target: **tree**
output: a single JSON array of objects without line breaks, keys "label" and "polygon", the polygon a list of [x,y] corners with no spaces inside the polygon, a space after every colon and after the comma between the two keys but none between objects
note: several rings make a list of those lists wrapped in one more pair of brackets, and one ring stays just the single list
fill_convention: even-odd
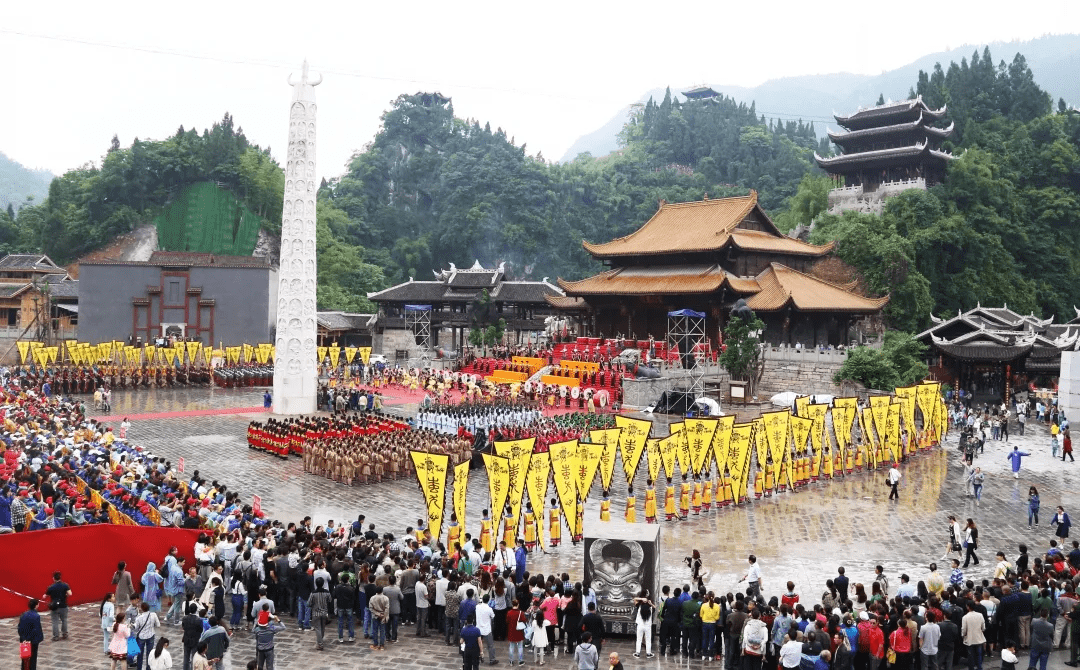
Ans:
[{"label": "tree", "polygon": [[749,381],[748,395],[752,396],[760,376],[760,366],[763,361],[761,353],[761,334],[764,329],[764,323],[751,312],[748,319],[732,314],[724,331],[724,351],[718,356],[718,362],[726,370],[733,381]]},{"label": "tree", "polygon": [[483,346],[486,353],[486,346],[496,344],[501,341],[506,329],[506,323],[504,319],[498,316],[493,302],[487,289],[483,289],[477,299],[469,305],[469,319],[470,323],[469,342],[474,346]]},{"label": "tree", "polygon": [[886,333],[884,344],[880,350],[864,346],[853,349],[833,379],[838,384],[850,380],[861,384],[867,388],[884,391],[892,391],[898,386],[907,386],[925,378],[930,372],[922,359],[926,351],[926,346],[907,333],[893,331]]}]

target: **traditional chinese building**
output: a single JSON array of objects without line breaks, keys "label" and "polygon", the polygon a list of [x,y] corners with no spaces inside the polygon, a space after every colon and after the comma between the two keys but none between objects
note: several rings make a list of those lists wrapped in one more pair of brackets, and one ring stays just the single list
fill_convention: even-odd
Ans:
[{"label": "traditional chinese building", "polygon": [[999,402],[1018,390],[1026,390],[1031,383],[1041,387],[1052,387],[1059,377],[1062,351],[1076,347],[1080,331],[1080,316],[1065,324],[1053,324],[1053,317],[1041,320],[1033,315],[1021,315],[1007,308],[984,308],[980,306],[946,320],[931,316],[934,325],[916,337],[929,347],[928,364],[935,378],[974,394],[977,401]]},{"label": "traditional chinese building", "polygon": [[[78,280],[71,279],[66,270],[53,262],[46,254],[10,254],[0,259],[0,327],[10,329],[13,335],[19,335],[47,311],[51,320],[48,326],[54,335],[60,339],[77,337],[78,320]],[[37,337],[41,328],[33,327],[25,337]]]},{"label": "traditional chinese building", "polygon": [[860,110],[848,116],[833,116],[843,129],[839,132],[828,131],[829,138],[841,151],[840,155],[829,157],[815,156],[816,163],[837,181],[838,187],[829,193],[829,212],[834,213],[849,210],[880,213],[886,198],[911,188],[926,189],[943,180],[947,163],[954,155],[942,150],[942,142],[952,134],[953,124],[940,128],[933,125],[943,122],[947,108],[932,110],[920,98],[890,103]]},{"label": "traditional chinese building", "polygon": [[[198,340],[207,345],[225,345],[255,344],[273,341],[278,310],[278,271],[266,258],[250,256],[222,256],[208,253],[155,251],[148,261],[80,261],[80,303],[82,310],[80,337],[86,341],[96,342],[113,340],[150,342],[157,338],[172,337]],[[315,320],[315,306],[304,305],[304,314]]]},{"label": "traditional chinese building", "polygon": [[[550,297],[547,302],[580,320],[582,330],[592,336],[664,339],[669,311],[688,309],[706,313],[706,331],[714,341],[733,303],[743,298],[766,324],[764,339],[773,344],[848,345],[853,338],[853,325],[857,319],[878,316],[889,297],[871,298],[855,293],[857,278],[852,270],[831,256],[833,245],[814,245],[787,237],[780,232],[758,203],[756,191],[746,196],[678,203],[661,202],[659,210],[635,233],[601,244],[583,242],[584,249],[610,269],[581,281],[558,280],[567,297]],[[828,279],[821,270],[825,261],[842,266],[840,282],[833,271]]]},{"label": "traditional chinese building", "polygon": [[505,319],[507,340],[520,343],[536,337],[545,330],[546,319],[555,314],[555,309],[544,299],[549,296],[563,296],[562,291],[545,278],[541,281],[508,280],[503,264],[494,269],[483,268],[478,261],[470,268],[459,268],[452,264],[447,270],[434,271],[434,279],[425,281],[411,280],[383,290],[367,294],[368,298],[380,307],[372,324],[373,347],[376,352],[388,355],[400,351],[412,355],[424,348],[422,340],[426,340],[429,348],[439,347],[456,352],[465,343],[472,323],[472,308],[486,290],[490,299],[491,317]]}]

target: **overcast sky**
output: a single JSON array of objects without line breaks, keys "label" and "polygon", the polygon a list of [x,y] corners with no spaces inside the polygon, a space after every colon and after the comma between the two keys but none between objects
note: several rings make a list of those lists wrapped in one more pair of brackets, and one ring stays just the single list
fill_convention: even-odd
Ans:
[{"label": "overcast sky", "polygon": [[456,114],[501,126],[531,153],[557,160],[579,135],[592,131],[652,87],[702,83],[752,85],[781,76],[844,71],[871,74],[898,67],[926,54],[963,45],[1080,32],[1080,0],[947,0],[938,3],[773,1],[575,2],[238,2],[17,2],[9,0],[0,14],[0,59],[8,73],[7,101],[0,105],[0,150],[29,167],[43,167],[57,173],[100,158],[115,132],[126,147],[135,137],[161,139],[182,126],[204,129],[229,110],[252,142],[271,147],[279,161],[286,142],[290,90],[284,80],[306,58],[325,78],[317,93],[319,173],[330,178],[341,174],[350,155],[374,138],[381,113],[398,94],[435,89],[453,98]]}]

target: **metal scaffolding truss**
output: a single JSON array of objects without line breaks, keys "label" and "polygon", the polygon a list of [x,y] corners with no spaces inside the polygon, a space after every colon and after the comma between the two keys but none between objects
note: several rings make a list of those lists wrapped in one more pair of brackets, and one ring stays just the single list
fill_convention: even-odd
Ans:
[{"label": "metal scaffolding truss", "polygon": [[667,337],[669,350],[677,350],[679,363],[689,374],[687,391],[696,398],[704,395],[704,379],[710,354],[710,345],[706,333],[705,313],[684,309],[668,313],[668,333]]},{"label": "metal scaffolding truss", "polygon": [[429,350],[431,343],[431,305],[405,305],[405,316],[406,328],[413,333],[416,345],[425,350]]}]

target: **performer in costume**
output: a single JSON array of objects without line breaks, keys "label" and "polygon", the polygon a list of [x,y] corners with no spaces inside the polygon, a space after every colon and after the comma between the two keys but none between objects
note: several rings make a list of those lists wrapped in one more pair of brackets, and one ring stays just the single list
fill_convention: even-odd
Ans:
[{"label": "performer in costume", "polygon": [[576,523],[574,533],[572,537],[573,544],[575,545],[582,540],[584,516],[584,501],[579,498],[577,508]]},{"label": "performer in costume", "polygon": [[557,498],[551,498],[551,508],[549,512],[549,531],[550,545],[553,549],[559,545],[561,538],[561,510],[558,504]]},{"label": "performer in costume", "polygon": [[694,515],[699,515],[702,507],[702,485],[699,476],[695,474],[693,485],[691,503]]},{"label": "performer in costume", "polygon": [[683,479],[679,501],[679,516],[684,519],[689,516],[691,491],[691,485],[687,479],[687,475],[683,474]]},{"label": "performer in costume", "polygon": [[675,488],[670,477],[668,477],[665,492],[665,517],[668,522],[674,519],[676,511]]},{"label": "performer in costume", "polygon": [[512,546],[516,546],[517,519],[513,516],[511,508],[508,504],[506,508],[504,516],[504,526],[503,541],[505,541],[508,547]]},{"label": "performer in costume", "polygon": [[627,523],[636,523],[636,499],[633,492],[633,487],[631,484],[628,488],[626,502],[625,515],[624,517]]},{"label": "performer in costume", "polygon": [[531,502],[527,502],[524,517],[524,529],[525,547],[528,552],[532,552],[536,547],[537,535],[535,521],[535,515],[532,507]]},{"label": "performer in costume", "polygon": [[704,512],[708,513],[710,510],[712,505],[714,482],[712,479],[706,479],[704,483],[702,495],[702,507]]},{"label": "performer in costume", "polygon": [[646,523],[657,523],[657,518],[656,495],[653,479],[647,480],[647,486],[645,494],[645,517]]},{"label": "performer in costume", "polygon": [[[483,517],[481,521],[481,526],[480,539],[481,545],[484,551],[489,553],[494,550],[495,546],[492,529],[492,519],[491,521],[489,510],[485,509],[483,512]],[[452,544],[450,549],[453,550]]]},{"label": "performer in costume", "polygon": [[456,514],[452,512],[448,532],[448,545],[451,551],[455,551],[460,541],[461,527]]},{"label": "performer in costume", "polygon": [[600,521],[610,521],[610,507],[611,505],[608,490],[604,488],[603,493],[603,497],[600,506]]}]

